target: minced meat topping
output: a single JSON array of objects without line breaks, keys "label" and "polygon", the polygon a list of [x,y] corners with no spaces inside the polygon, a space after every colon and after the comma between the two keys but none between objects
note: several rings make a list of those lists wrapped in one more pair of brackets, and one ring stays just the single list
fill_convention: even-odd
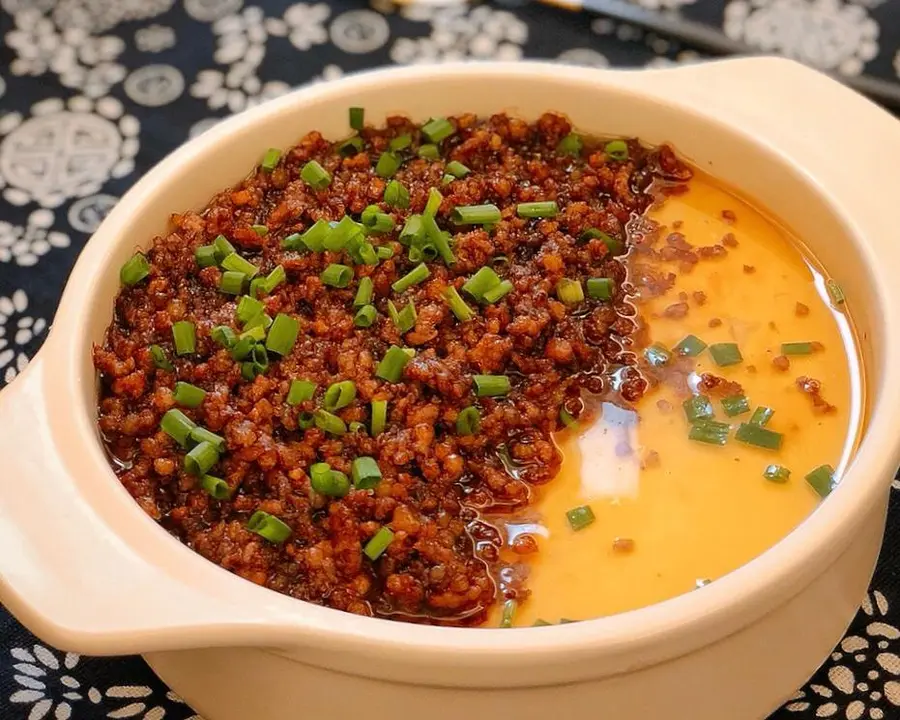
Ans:
[{"label": "minced meat topping", "polygon": [[[383,129],[363,128],[354,142],[340,146],[311,131],[291,150],[271,158],[240,184],[215,196],[203,211],[173,215],[171,233],[154,239],[138,282],[122,287],[104,345],[93,350],[100,377],[99,425],[121,482],[146,512],[195,551],[242,577],[292,597],[359,614],[445,624],[478,625],[496,601],[527,596],[526,575],[501,560],[501,536],[489,518],[526,510],[534,486],[552,480],[562,460],[552,438],[566,417],[578,417],[585,396],[615,394],[624,402],[635,402],[647,388],[632,343],[639,327],[623,260],[649,204],[691,176],[667,146],[649,150],[635,141],[596,142],[574,137],[565,117],[546,113],[533,125],[502,114],[484,120],[468,114],[450,119],[452,134],[436,143],[439,157],[419,157],[429,139],[405,117],[391,117]],[[199,254],[220,236],[264,278],[281,265],[285,279],[271,288],[255,288],[266,317],[291,317],[300,333],[284,355],[262,351],[256,365],[234,358],[234,343],[223,339],[222,326],[238,339],[248,326],[235,317],[241,296],[224,292],[222,262],[198,263]],[[306,250],[295,239],[318,221],[360,220],[365,211],[383,227],[366,226],[365,241],[380,253],[374,262],[348,250]],[[215,494],[185,459],[187,449],[159,424],[176,407],[188,421],[224,439],[224,448],[207,474],[222,481]],[[433,187],[441,193],[434,217],[456,260],[425,255],[401,232],[411,216],[423,214]],[[353,461],[364,456],[377,462],[381,480],[330,495],[312,488],[313,464],[353,478]],[[477,302],[462,286],[485,266],[512,285],[498,300]],[[342,421],[336,429],[310,420],[324,407],[326,389],[349,380],[356,390],[352,401],[331,413]],[[499,221],[485,225],[454,225],[455,208],[491,204],[501,211]],[[371,277],[374,320],[368,328],[354,322],[359,282]],[[379,377],[378,366],[393,346],[410,354],[397,383]],[[496,396],[477,396],[474,375],[504,376],[510,391]],[[286,536],[272,540],[248,522],[260,510],[275,520]],[[353,273],[344,287],[323,283],[323,271],[332,264],[347,265]],[[556,212],[520,218],[517,205],[555,200]],[[399,293],[391,286],[424,261],[428,276]],[[292,380],[316,385],[311,398],[289,404]],[[470,406],[478,411],[473,433],[461,434],[456,419]],[[461,321],[447,301],[451,285],[472,312]],[[384,428],[372,433],[372,401],[387,401]],[[176,382],[201,388],[200,399],[176,401]],[[173,324],[192,325],[193,343],[175,345]],[[582,295],[560,292],[564,278],[582,286]],[[396,183],[385,202],[385,190],[391,180],[403,186],[409,201],[398,200]],[[327,187],[308,167],[314,159],[328,178]],[[598,294],[589,292],[588,279],[605,279]],[[397,314],[412,303],[416,312],[397,323]]]}]

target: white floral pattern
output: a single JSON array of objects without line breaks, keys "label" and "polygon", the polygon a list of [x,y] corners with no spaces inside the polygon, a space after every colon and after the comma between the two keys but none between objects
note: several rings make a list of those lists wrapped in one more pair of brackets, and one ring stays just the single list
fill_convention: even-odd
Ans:
[{"label": "white floral pattern", "polygon": [[847,5],[840,0],[733,0],[725,10],[724,30],[731,37],[745,41],[767,52],[779,53],[825,70],[837,71],[850,75],[859,75],[866,63],[878,54],[878,26],[861,5]]},{"label": "white floral pattern", "polygon": [[43,318],[36,318],[28,314],[28,298],[25,292],[20,289],[12,293],[11,297],[0,296],[0,378],[6,383],[11,382],[13,378],[27,366],[29,359],[26,350],[35,338],[41,335],[48,325]]},{"label": "white floral pattern", "polygon": [[135,31],[134,39],[136,48],[142,52],[153,53],[159,53],[175,46],[176,42],[176,35],[175,31],[172,27],[155,24],[147,27],[140,28]]},{"label": "white floral pattern", "polygon": [[62,232],[51,230],[54,222],[54,214],[50,209],[42,208],[31,212],[24,227],[0,220],[0,262],[13,262],[24,267],[35,265],[39,258],[54,248],[64,248],[70,245],[70,237]]},{"label": "white floral pattern", "polygon": [[511,13],[482,6],[471,8],[465,5],[435,6],[424,4],[419,7],[413,6],[403,11],[404,17],[413,20],[430,22],[432,31],[429,37],[416,39],[404,37],[396,40],[390,51],[391,60],[401,64],[412,64],[471,59],[519,60],[523,55],[523,46],[528,39],[528,26]]},{"label": "white floral pattern", "polygon": [[272,35],[279,36],[287,36],[294,47],[304,51],[311,49],[315,45],[321,45],[327,41],[328,35],[324,25],[330,14],[330,8],[324,3],[309,4],[305,3],[296,3],[287,9],[282,20],[272,18],[267,21],[267,28]]}]

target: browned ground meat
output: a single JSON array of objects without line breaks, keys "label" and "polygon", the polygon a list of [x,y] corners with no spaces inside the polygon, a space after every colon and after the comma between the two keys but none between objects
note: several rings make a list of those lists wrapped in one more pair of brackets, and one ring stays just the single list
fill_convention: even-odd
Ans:
[{"label": "browned ground meat", "polygon": [[[666,146],[651,151],[630,140],[628,160],[614,161],[598,143],[587,143],[579,158],[556,153],[557,142],[572,130],[564,117],[548,113],[531,125],[504,115],[453,118],[457,133],[441,143],[441,161],[418,159],[419,130],[403,117],[388,118],[386,130],[364,129],[364,151],[345,158],[317,132],[308,133],[270,173],[259,169],[236,187],[216,195],[204,211],[173,216],[171,233],[152,242],[149,278],[120,292],[104,346],[94,348],[94,362],[102,377],[99,422],[122,483],[146,512],[204,557],[250,580],[293,597],[356,613],[448,624],[478,624],[497,597],[522,598],[527,592],[520,565],[501,562],[502,535],[489,519],[527,507],[533,485],[552,480],[562,459],[552,439],[563,403],[578,409],[582,393],[618,393],[624,402],[638,399],[646,387],[630,337],[637,327],[622,257],[612,257],[602,239],[580,239],[592,227],[628,243],[652,200],[651,185],[670,192],[691,175]],[[287,357],[272,359],[267,374],[243,380],[240,365],[210,337],[213,327],[226,324],[238,332],[235,298],[219,291],[220,269],[197,267],[194,252],[221,233],[265,274],[281,263],[288,280],[263,300],[270,316],[287,313],[300,321],[300,337]],[[285,251],[280,241],[322,219],[355,218],[373,202],[395,219],[397,229],[372,241],[392,247],[395,255],[375,266],[354,265],[355,278],[345,290],[324,286],[319,275],[328,263],[352,263],[346,253]],[[183,468],[183,450],[159,428],[160,419],[172,406],[175,380],[193,383],[209,393],[199,408],[182,410],[195,422],[226,438],[227,450],[214,470],[234,491],[231,500],[213,500]],[[452,233],[456,263],[429,262],[430,278],[397,296],[390,285],[414,266],[396,239],[408,215],[423,211],[431,186],[444,193],[436,222]],[[362,431],[333,437],[316,428],[298,430],[298,413],[319,407],[325,387],[342,379],[356,382],[357,400],[337,413],[346,422],[367,422],[372,399],[389,400],[387,429],[375,438]],[[479,307],[474,320],[461,324],[449,310],[442,296],[499,255],[509,259],[496,270],[515,287],[498,303]],[[353,490],[339,500],[312,491],[307,471],[317,461],[349,474],[353,458],[375,457],[384,477],[374,490]],[[409,189],[410,208],[398,211],[382,202],[386,182],[373,168],[391,138],[411,132],[414,141],[395,177]],[[554,288],[562,278],[610,277],[617,282],[612,303],[588,299],[573,309],[556,300]],[[360,277],[372,277],[378,318],[370,329],[354,328],[352,303]],[[494,202],[503,218],[493,229],[451,224],[453,207]],[[377,379],[375,367],[391,344],[416,349],[399,384]],[[278,517],[292,529],[287,542],[274,545],[246,528],[249,516],[260,509]],[[475,398],[470,377],[476,373],[509,375],[513,390],[505,399]],[[387,316],[387,300],[415,301],[419,321],[403,338]],[[180,319],[196,323],[197,347],[192,356],[174,357],[171,325]],[[520,219],[516,203],[556,199],[560,213],[553,219]],[[302,166],[316,158],[334,178],[327,190],[315,191],[299,178]],[[317,397],[294,408],[285,403],[291,379],[303,378],[318,383]],[[457,436],[454,423],[461,409],[473,404],[481,410],[481,432]],[[393,529],[394,541],[374,563],[361,550],[382,525]],[[445,164],[452,159],[467,165],[471,174],[442,186]],[[149,345],[161,345],[175,366],[171,372],[155,368]],[[523,540],[515,549],[522,554],[536,550]],[[686,242],[677,236],[671,247],[682,253]],[[263,237],[251,225],[268,226]]]}]

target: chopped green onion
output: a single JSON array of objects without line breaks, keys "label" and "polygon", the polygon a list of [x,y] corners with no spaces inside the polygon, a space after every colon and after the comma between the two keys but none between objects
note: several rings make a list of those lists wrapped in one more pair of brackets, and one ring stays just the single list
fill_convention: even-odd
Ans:
[{"label": "chopped green onion", "polygon": [[390,178],[396,173],[402,163],[401,157],[394,152],[388,151],[381,154],[376,164],[375,170],[376,174],[383,178]]},{"label": "chopped green onion", "polygon": [[408,304],[402,311],[398,311],[392,301],[388,301],[388,313],[390,318],[401,334],[406,333],[415,326],[417,319],[416,307],[411,299]]},{"label": "chopped green onion", "polygon": [[375,376],[389,382],[394,383],[398,382],[402,376],[403,370],[410,359],[410,355],[403,349],[396,346],[392,345],[385,354],[377,366]]},{"label": "chopped green onion", "polygon": [[478,433],[480,429],[480,414],[477,408],[473,406],[469,406],[460,411],[457,417],[456,424],[456,428],[457,434],[464,436],[472,435]]},{"label": "chopped green onion", "polygon": [[142,253],[137,252],[121,267],[120,274],[120,280],[123,285],[130,286],[134,286],[149,275],[150,267],[148,260]]},{"label": "chopped green onion", "polygon": [[504,375],[485,375],[477,374],[472,376],[475,392],[478,397],[490,397],[503,396],[509,393],[511,388],[509,378]]},{"label": "chopped green onion", "polygon": [[422,213],[424,217],[434,217],[439,209],[443,198],[443,197],[438,189],[433,187],[429,189],[428,196],[425,207]]},{"label": "chopped green onion", "polygon": [[365,276],[359,279],[357,292],[354,299],[353,304],[354,307],[361,307],[371,303],[374,287],[373,280],[369,276]]},{"label": "chopped green onion", "polygon": [[254,360],[246,361],[241,364],[241,377],[251,383],[256,377],[265,373],[268,367],[267,363],[259,363]]},{"label": "chopped green onion", "polygon": [[275,148],[270,148],[265,153],[261,162],[261,168],[266,172],[272,172],[277,166],[282,154],[280,150]]},{"label": "chopped green onion", "polygon": [[808,483],[822,498],[827,497],[836,486],[836,481],[834,477],[834,469],[829,465],[825,464],[816,468],[806,475],[805,478]]},{"label": "chopped green onion", "polygon": [[783,439],[782,434],[752,423],[742,423],[736,432],[735,439],[743,443],[766,449],[775,450],[780,449]]},{"label": "chopped green onion", "polygon": [[242,296],[238,302],[236,309],[236,318],[239,323],[246,324],[257,315],[264,311],[265,305],[260,301],[249,296]]},{"label": "chopped green onion", "polygon": [[438,143],[454,134],[456,131],[452,123],[445,118],[433,118],[423,125],[421,129],[423,134],[433,143]]},{"label": "chopped green onion", "polygon": [[192,430],[196,427],[195,423],[179,410],[175,409],[170,409],[162,417],[160,423],[160,429],[172,438],[182,447],[187,447],[189,438]]},{"label": "chopped green onion", "polygon": [[221,265],[224,270],[236,272],[243,274],[249,278],[254,278],[259,271],[259,268],[248,261],[237,253],[235,251],[222,260]]},{"label": "chopped green onion", "polygon": [[259,342],[265,339],[266,333],[266,327],[272,324],[271,318],[263,312],[256,316],[246,325],[244,330],[239,337],[241,339],[250,338],[255,342]]},{"label": "chopped green onion", "polygon": [[576,418],[564,407],[560,407],[559,414],[559,418],[564,427],[571,428],[577,428],[578,422]]},{"label": "chopped green onion", "polygon": [[447,186],[456,179],[454,176],[448,173],[446,173],[442,176],[441,183],[442,186]]},{"label": "chopped green onion", "polygon": [[754,425],[765,426],[774,414],[774,410],[768,407],[762,406],[758,406],[754,411],[749,422]]},{"label": "chopped green onion", "polygon": [[561,278],[557,283],[555,288],[558,299],[565,304],[569,306],[574,306],[580,304],[584,299],[584,293],[580,281],[567,278]]},{"label": "chopped green onion", "polygon": [[195,352],[196,348],[196,336],[195,325],[189,321],[179,321],[172,324],[172,330],[176,354],[180,356],[191,354]]},{"label": "chopped green onion", "polygon": [[332,263],[327,266],[320,276],[322,283],[326,285],[338,288],[346,288],[353,277],[353,269],[346,265]]},{"label": "chopped green onion", "polygon": [[561,139],[557,146],[557,152],[574,156],[580,156],[583,146],[582,138],[577,133],[570,133]]},{"label": "chopped green onion", "polygon": [[461,297],[455,287],[449,286],[445,292],[444,297],[451,310],[458,320],[465,322],[471,320],[474,316],[474,311],[466,305],[465,301]]},{"label": "chopped green onion", "polygon": [[351,473],[354,487],[358,489],[374,489],[382,479],[382,474],[378,465],[374,458],[366,456],[353,459]]},{"label": "chopped green onion", "polygon": [[339,144],[337,149],[340,155],[345,156],[351,156],[361,152],[364,146],[363,140],[358,136],[354,136],[345,140]]},{"label": "chopped green onion", "polygon": [[211,443],[205,442],[200,442],[187,453],[184,459],[184,468],[186,472],[199,477],[205,475],[219,460],[219,454]]},{"label": "chopped green onion", "polygon": [[681,356],[688,357],[696,357],[708,346],[705,342],[696,336],[691,334],[682,339],[673,349],[673,352]]},{"label": "chopped green onion", "polygon": [[222,273],[222,277],[219,281],[219,290],[228,295],[239,295],[243,292],[247,282],[247,276],[242,273],[235,270],[229,270]]},{"label": "chopped green onion", "polygon": [[225,438],[210,431],[200,426],[196,426],[191,429],[189,437],[188,444],[191,445],[207,442],[211,444],[216,450],[220,454],[224,453],[226,449],[226,443]]},{"label": "chopped green onion", "polygon": [[521,218],[550,218],[555,217],[558,213],[558,207],[556,201],[542,201],[538,202],[519,203],[517,206],[517,215]]},{"label": "chopped green onion", "polygon": [[736,416],[750,411],[750,406],[749,401],[745,395],[734,395],[721,399],[722,407],[726,415],[730,417]]},{"label": "chopped green onion", "polygon": [[815,346],[810,342],[790,342],[781,344],[781,355],[806,355],[814,353]]},{"label": "chopped green onion", "polygon": [[266,349],[281,356],[285,356],[289,354],[295,343],[299,333],[300,325],[297,319],[283,313],[279,313],[274,320],[268,334],[266,341]]},{"label": "chopped green onion", "polygon": [[733,365],[742,362],[743,358],[737,343],[715,343],[709,346],[709,352],[716,364],[721,367]]},{"label": "chopped green onion", "polygon": [[215,249],[217,262],[221,263],[223,260],[231,254],[236,252],[235,247],[224,237],[226,236],[220,234],[214,240],[213,245]]},{"label": "chopped green onion", "polygon": [[671,359],[671,353],[664,347],[660,344],[656,343],[644,349],[644,356],[650,366],[657,367],[662,367],[669,363]]},{"label": "chopped green onion", "polygon": [[339,417],[323,409],[317,409],[314,414],[314,420],[316,427],[326,432],[336,435],[341,435],[345,434],[347,429],[343,420]]},{"label": "chopped green onion", "polygon": [[692,424],[688,434],[688,439],[709,444],[722,446],[726,444],[730,430],[729,424],[707,419],[700,419]]},{"label": "chopped green onion", "polygon": [[206,391],[196,386],[186,382],[178,381],[175,385],[173,397],[176,403],[183,407],[195,408],[201,405],[206,395]]},{"label": "chopped green onion", "polygon": [[[456,260],[449,243],[450,234],[441,231],[437,225],[433,215],[427,214],[422,217],[422,223],[427,237],[438,254],[447,265],[452,265]],[[423,250],[427,249],[423,246]]]},{"label": "chopped green onion", "polygon": [[405,275],[397,280],[392,284],[392,288],[396,293],[401,293],[409,288],[422,282],[428,278],[431,274],[428,268],[424,263],[419,263],[415,268]]},{"label": "chopped green onion", "polygon": [[148,347],[154,364],[157,369],[168,371],[170,372],[174,370],[174,367],[161,346],[155,344]]},{"label": "chopped green onion", "polygon": [[203,268],[217,265],[218,261],[216,257],[216,250],[214,245],[211,244],[198,247],[195,251],[195,259],[199,267]]},{"label": "chopped green onion", "polygon": [[256,338],[250,335],[242,335],[238,341],[233,346],[230,351],[231,356],[234,360],[241,361],[247,358],[251,353],[256,344],[257,340]]},{"label": "chopped green onion", "polygon": [[603,278],[589,278],[586,282],[587,293],[590,298],[598,300],[611,300],[615,291],[615,284],[612,278]]},{"label": "chopped green onion", "polygon": [[318,493],[330,497],[343,497],[350,491],[350,484],[349,480],[345,474],[341,472],[332,470],[328,463],[316,463],[311,465],[309,474],[311,487]]},{"label": "chopped green onion", "polygon": [[394,533],[387,527],[385,526],[380,528],[376,534],[368,541],[364,548],[364,553],[370,560],[375,561],[381,556],[392,542],[394,538]]},{"label": "chopped green onion", "polygon": [[211,332],[211,336],[214,341],[227,349],[231,349],[237,341],[237,337],[232,329],[226,326],[216,326]]},{"label": "chopped green onion", "polygon": [[358,310],[354,317],[353,322],[356,327],[363,328],[368,328],[374,323],[377,316],[376,308],[372,305],[365,305]]},{"label": "chopped green onion", "polygon": [[788,481],[790,476],[790,470],[780,465],[773,464],[766,467],[763,475],[767,480],[778,483],[784,483]]},{"label": "chopped green onion", "polygon": [[383,432],[386,426],[387,414],[387,400],[373,400],[371,403],[371,413],[370,432],[373,437]]},{"label": "chopped green onion", "polygon": [[247,292],[249,296],[256,299],[268,293],[266,278],[258,276],[250,281],[249,288]]},{"label": "chopped green onion", "polygon": [[480,205],[458,206],[453,209],[451,217],[452,221],[456,224],[492,224],[500,222],[501,218],[501,212],[494,204],[482,204]]},{"label": "chopped green onion", "polygon": [[389,145],[390,149],[396,151],[407,149],[412,144],[412,138],[410,134],[404,134],[390,140]]},{"label": "chopped green onion", "polygon": [[424,227],[422,221],[422,215],[414,214],[409,216],[400,234],[398,239],[401,244],[410,245],[416,239],[424,235]]},{"label": "chopped green onion", "polygon": [[504,602],[499,628],[511,628],[518,605],[517,600],[511,599]]},{"label": "chopped green onion", "polygon": [[348,216],[344,216],[330,231],[323,239],[322,245],[325,250],[338,251],[344,249],[347,245],[351,238],[363,232],[364,228],[362,224],[358,223]]},{"label": "chopped green onion", "polygon": [[594,514],[590,506],[584,505],[572,509],[566,512],[566,516],[570,526],[575,531],[579,531],[591,525],[596,519]]},{"label": "chopped green onion", "polygon": [[269,541],[276,544],[281,544],[289,537],[292,531],[288,525],[276,517],[266,512],[259,510],[254,513],[250,518],[247,525],[247,529]]},{"label": "chopped green onion", "polygon": [[349,110],[349,124],[352,129],[359,131],[363,129],[364,125],[364,116],[365,112],[364,108],[358,107],[351,107]]},{"label": "chopped green onion", "polygon": [[217,500],[226,500],[230,498],[232,494],[232,490],[226,481],[219,478],[206,474],[201,477],[200,482],[200,487],[212,497]]},{"label": "chopped green onion", "polygon": [[446,172],[456,178],[462,178],[469,174],[471,170],[463,164],[457,161],[451,161],[446,166]]},{"label": "chopped green onion", "polygon": [[267,236],[269,231],[266,225],[259,224],[251,225],[251,229],[258,235],[261,237]]},{"label": "chopped green onion", "polygon": [[395,228],[395,221],[391,215],[377,211],[371,218],[371,223],[367,225],[369,232],[375,234],[381,234],[389,232]]},{"label": "chopped green onion", "polygon": [[291,406],[295,406],[313,398],[317,385],[309,380],[304,380],[292,379],[287,397],[287,404]]},{"label": "chopped green onion", "polygon": [[391,206],[404,209],[409,207],[409,194],[408,190],[403,184],[396,180],[392,180],[387,183],[384,191],[383,198],[384,202]]},{"label": "chopped green onion", "polygon": [[394,254],[393,247],[386,245],[376,247],[376,255],[379,260],[387,260],[392,258]]},{"label": "chopped green onion", "polygon": [[300,176],[303,181],[315,190],[323,190],[329,186],[331,182],[331,176],[317,161],[311,160],[305,164],[301,171]]},{"label": "chopped green onion", "polygon": [[489,266],[485,266],[480,269],[462,285],[462,290],[478,301],[482,301],[486,292],[500,284],[501,280],[497,274]]},{"label": "chopped green onion", "polygon": [[538,618],[532,625],[532,627],[537,627],[550,626],[553,624],[545,620]]},{"label": "chopped green onion", "polygon": [[826,288],[831,300],[834,305],[840,305],[844,304],[846,299],[842,287],[833,279],[826,280]]},{"label": "chopped green onion", "polygon": [[683,402],[683,408],[688,422],[693,423],[703,419],[711,419],[714,415],[713,408],[709,398],[701,394],[692,396]]},{"label": "chopped green onion", "polygon": [[356,397],[356,387],[353,381],[346,380],[334,383],[327,388],[324,397],[324,406],[327,410],[332,411],[343,408],[351,404]]},{"label": "chopped green onion", "polygon": [[332,229],[330,225],[327,221],[321,219],[317,221],[300,236],[300,241],[309,251],[318,252],[324,250],[324,239],[331,233]]},{"label": "chopped green onion", "polygon": [[315,423],[315,417],[313,412],[303,411],[299,413],[297,421],[298,427],[302,430],[310,429]]},{"label": "chopped green onion", "polygon": [[353,421],[348,424],[348,429],[350,433],[354,433],[365,432],[366,428],[364,423],[357,421]]},{"label": "chopped green onion", "polygon": [[482,299],[486,304],[493,304],[501,299],[514,289],[513,284],[508,280],[503,280],[498,284],[489,289],[483,294]]},{"label": "chopped green onion", "polygon": [[433,144],[425,144],[419,147],[418,153],[419,157],[433,161],[440,158],[440,152],[438,147]]},{"label": "chopped green onion", "polygon": [[613,159],[619,161],[627,160],[629,156],[629,151],[626,142],[622,140],[614,140],[606,144],[604,150],[607,155]]}]

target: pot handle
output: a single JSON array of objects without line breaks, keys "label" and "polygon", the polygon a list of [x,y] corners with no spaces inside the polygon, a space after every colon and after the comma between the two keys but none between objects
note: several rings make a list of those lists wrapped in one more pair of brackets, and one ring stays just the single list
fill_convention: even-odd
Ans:
[{"label": "pot handle", "polygon": [[[0,593],[0,599],[13,615],[43,640],[59,648],[95,655],[120,654],[226,644],[251,640],[257,645],[262,634],[252,630],[273,608],[261,612],[258,595],[248,604],[246,593],[260,588],[239,586],[235,603],[220,597],[213,603],[204,588],[207,572],[221,572],[211,565],[177,576],[163,556],[141,555],[85,500],[76,475],[58,450],[60,427],[51,417],[56,413],[44,358],[52,349],[45,345],[22,374],[0,393]],[[174,538],[165,553],[183,550]]]}]

